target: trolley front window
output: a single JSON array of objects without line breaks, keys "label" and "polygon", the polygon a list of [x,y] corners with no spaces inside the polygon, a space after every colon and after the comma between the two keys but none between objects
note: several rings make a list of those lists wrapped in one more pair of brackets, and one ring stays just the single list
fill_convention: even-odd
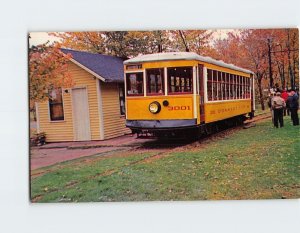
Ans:
[{"label": "trolley front window", "polygon": [[144,92],[143,87],[143,73],[141,72],[137,72],[139,73],[127,73],[126,75],[126,79],[127,95],[130,96],[143,95]]},{"label": "trolley front window", "polygon": [[192,76],[193,72],[192,71],[192,67],[175,67],[173,68],[169,68],[167,69],[168,77],[168,93],[173,94],[179,94],[192,93],[193,87],[192,88],[193,81]]},{"label": "trolley front window", "polygon": [[146,71],[146,78],[147,90],[147,94],[152,95],[163,95],[164,93],[164,69],[149,69],[147,70]]}]

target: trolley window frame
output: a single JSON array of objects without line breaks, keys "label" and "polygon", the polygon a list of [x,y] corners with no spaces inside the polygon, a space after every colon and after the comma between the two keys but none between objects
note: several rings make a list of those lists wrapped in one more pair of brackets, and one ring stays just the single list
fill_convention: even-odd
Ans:
[{"label": "trolley window frame", "polygon": [[232,100],[236,100],[251,99],[249,94],[250,84],[250,77],[243,75],[239,75],[228,72],[212,69],[207,69],[207,83],[206,81],[207,89],[207,102],[218,102]]},{"label": "trolley window frame", "polygon": [[[148,68],[150,69],[145,69],[145,73],[146,89],[146,95],[149,96],[160,96],[165,95],[165,75],[164,68]],[[152,71],[159,71],[157,72],[161,77],[161,87],[162,92],[149,92],[149,83],[151,86],[151,81],[148,73]],[[155,84],[156,84],[155,88],[158,88],[157,76],[155,76]],[[157,75],[156,73],[155,75]]]},{"label": "trolley window frame", "polygon": [[[144,72],[142,71],[138,71],[136,72],[130,72],[126,73],[125,82],[126,80],[126,91],[125,89],[126,96],[144,96],[145,91],[144,88]],[[142,84],[141,85],[142,89],[142,93],[128,93],[128,86],[130,85],[128,85],[130,81],[130,75],[134,75],[132,74],[141,75]]]},{"label": "trolley window frame", "polygon": [[[193,94],[193,87],[194,85],[193,80],[194,82],[193,75],[193,66],[179,66],[177,67],[166,67],[167,71],[167,91],[168,95],[178,95]],[[171,76],[170,71],[176,69],[189,69],[190,71],[190,77],[182,77]],[[176,82],[176,79],[177,78],[179,78],[179,88],[181,89],[186,87],[186,80],[189,79],[189,85],[190,91],[172,91],[172,87],[173,86],[176,88],[176,83],[171,86],[171,77],[174,77],[174,82]],[[184,78],[185,82],[184,81],[184,86],[181,85],[182,79],[183,78]]]}]

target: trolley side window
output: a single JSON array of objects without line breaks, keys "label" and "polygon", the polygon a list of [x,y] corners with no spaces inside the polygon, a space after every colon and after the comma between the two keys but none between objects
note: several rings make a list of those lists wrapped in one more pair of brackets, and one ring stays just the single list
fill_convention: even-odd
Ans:
[{"label": "trolley side window", "polygon": [[213,70],[209,69],[207,71],[207,92],[208,100],[211,101],[212,99],[212,71]]},{"label": "trolley side window", "polygon": [[143,73],[141,72],[137,72],[139,73],[127,73],[126,76],[127,95],[130,96],[143,95],[144,92],[143,87]]},{"label": "trolley side window", "polygon": [[164,93],[164,69],[147,69],[146,72],[146,78],[147,90],[147,94],[152,95],[163,95]]},{"label": "trolley side window", "polygon": [[175,67],[173,68],[169,68],[167,69],[168,79],[168,92],[171,94],[181,94],[192,93],[193,89],[192,84],[193,86],[192,71],[192,67]]}]

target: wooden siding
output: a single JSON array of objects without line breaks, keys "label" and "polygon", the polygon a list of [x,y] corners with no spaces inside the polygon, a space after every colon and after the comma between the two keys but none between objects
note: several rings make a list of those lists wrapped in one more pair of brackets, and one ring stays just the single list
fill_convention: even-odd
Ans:
[{"label": "wooden siding", "polygon": [[125,126],[125,120],[126,122],[125,116],[121,116],[120,114],[119,97],[119,92],[118,85],[115,83],[105,83],[101,82],[100,84],[102,100],[103,122],[104,120],[104,139],[107,139],[123,135],[132,132],[127,128]]},{"label": "wooden siding", "polygon": [[[48,142],[61,141],[73,141],[74,139],[73,125],[72,108],[72,94],[70,90],[67,94],[63,91],[64,117],[65,117],[64,121],[56,121],[52,122],[50,121],[48,101],[43,102],[39,103],[39,119],[40,131],[46,133],[46,138]],[[86,87],[88,92],[89,112],[90,117],[91,137],[92,140],[100,140],[99,114],[98,109],[97,89],[96,84],[96,80],[93,76],[83,69],[73,63],[70,62],[69,66],[69,70],[73,78],[75,84],[73,88],[80,87]]]},{"label": "wooden siding", "polygon": [[55,121],[51,122],[50,120],[49,109],[49,105],[48,101],[46,101],[38,103],[39,115],[39,126],[40,132],[45,132],[46,134],[46,141],[48,142],[63,141],[73,141],[73,131],[72,112],[69,110],[73,108],[72,107],[71,97],[70,93],[67,93],[67,94],[63,92],[63,97],[64,117],[64,121]]}]

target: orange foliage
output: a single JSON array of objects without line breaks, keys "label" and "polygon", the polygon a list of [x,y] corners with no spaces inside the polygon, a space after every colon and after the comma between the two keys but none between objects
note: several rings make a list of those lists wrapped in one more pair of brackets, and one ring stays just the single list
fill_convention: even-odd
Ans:
[{"label": "orange foliage", "polygon": [[69,87],[73,85],[73,80],[68,70],[68,62],[71,57],[70,55],[66,55],[61,52],[58,45],[52,46],[48,46],[47,44],[48,43],[36,46],[32,46],[29,50],[29,92],[30,101],[33,102],[43,100],[48,97],[48,91],[53,88],[60,87]]}]

